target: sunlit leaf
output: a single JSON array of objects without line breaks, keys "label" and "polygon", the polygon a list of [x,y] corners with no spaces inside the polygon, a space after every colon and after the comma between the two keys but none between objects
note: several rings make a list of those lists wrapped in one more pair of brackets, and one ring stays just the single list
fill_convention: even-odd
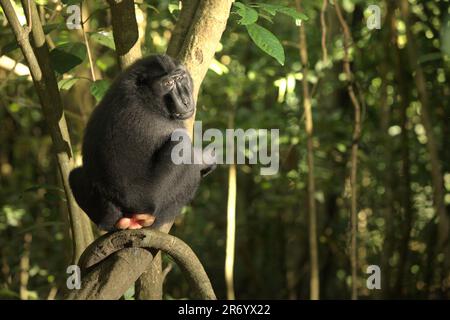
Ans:
[{"label": "sunlit leaf", "polygon": [[135,300],[134,296],[135,294],[135,289],[134,285],[129,288],[128,289],[124,294],[123,296],[125,300]]},{"label": "sunlit leaf", "polygon": [[19,226],[23,216],[25,215],[25,210],[21,208],[17,208],[10,206],[5,206],[2,208],[0,213],[5,217],[6,217],[6,224],[10,226]]},{"label": "sunlit leaf", "polygon": [[178,4],[170,3],[169,2],[168,9],[169,11],[172,15],[175,11],[179,11],[180,9],[179,5]]},{"label": "sunlit leaf", "polygon": [[258,15],[257,11],[252,8],[247,6],[244,4],[240,2],[235,2],[234,5],[237,8],[236,13],[241,16],[241,19],[237,22],[242,25],[247,25],[255,23],[258,19]]},{"label": "sunlit leaf", "polygon": [[284,50],[280,42],[277,37],[268,30],[263,27],[256,24],[246,25],[246,27],[250,37],[256,45],[260,48],[265,52],[276,59],[281,65],[284,65],[285,57]]},{"label": "sunlit leaf", "polygon": [[215,72],[216,74],[221,75],[228,73],[229,71],[228,67],[217,60],[215,59],[214,58],[209,67],[209,69]]}]

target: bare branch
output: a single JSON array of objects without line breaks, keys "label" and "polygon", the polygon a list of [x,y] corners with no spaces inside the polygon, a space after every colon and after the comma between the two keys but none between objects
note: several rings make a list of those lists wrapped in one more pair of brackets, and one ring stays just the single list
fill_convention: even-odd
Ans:
[{"label": "bare branch", "polygon": [[82,269],[81,289],[66,291],[64,298],[70,300],[118,300],[126,291],[150,265],[153,256],[147,252],[147,250],[139,248],[128,248],[114,253],[88,271]]},{"label": "bare branch", "polygon": [[[169,254],[186,274],[189,281],[193,287],[199,294],[202,299],[216,299],[213,289],[204,269],[197,257],[190,247],[179,239],[160,231],[149,229],[142,229],[138,230],[127,230],[107,234],[101,237],[88,247],[80,259],[80,267],[83,272],[87,272],[82,281],[83,285],[82,289],[70,292],[67,299],[118,299],[143,271],[149,265],[150,261],[142,261],[142,253],[135,251],[125,251],[128,250],[157,249]],[[122,277],[127,278],[122,281]]]},{"label": "bare branch", "polygon": [[162,281],[164,282],[165,279],[170,272],[173,268],[173,264],[171,263],[169,263],[164,269],[162,273]]},{"label": "bare branch", "polygon": [[86,33],[85,26],[86,21],[83,20],[83,6],[82,8],[83,3],[81,1],[80,3],[80,10],[81,18],[80,16],[82,30],[83,38],[86,46],[89,63],[91,74],[92,81],[96,82],[96,78],[94,68],[93,60],[90,46],[88,38]]}]

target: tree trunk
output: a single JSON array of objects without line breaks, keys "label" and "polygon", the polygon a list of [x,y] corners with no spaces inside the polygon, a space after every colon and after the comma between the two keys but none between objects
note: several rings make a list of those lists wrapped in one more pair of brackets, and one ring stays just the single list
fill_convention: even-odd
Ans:
[{"label": "tree trunk", "polygon": [[433,127],[430,113],[431,107],[430,107],[425,75],[422,66],[418,63],[417,48],[412,30],[410,18],[410,10],[408,0],[402,0],[400,5],[401,13],[406,25],[407,45],[407,49],[410,65],[415,72],[414,77],[421,105],[421,121],[426,133],[427,139],[426,145],[428,150],[431,166],[431,173],[433,189],[433,197],[436,214],[438,218],[438,242],[439,250],[444,253],[444,262],[443,269],[446,277],[449,273],[450,257],[450,249],[448,236],[449,230],[449,218],[446,209],[444,199],[444,184],[441,163],[439,156],[438,145],[433,131]]},{"label": "tree trunk", "polygon": [[142,56],[139,39],[139,35],[135,12],[134,0],[108,0],[111,11],[111,19],[116,50],[118,56],[121,69],[123,69],[132,64],[134,61]]},{"label": "tree trunk", "polygon": [[353,42],[349,27],[342,14],[338,1],[336,1],[335,6],[336,12],[344,34],[344,52],[343,65],[347,80],[347,88],[349,96],[354,108],[354,125],[351,154],[350,171],[351,199],[351,246],[350,250],[352,275],[352,299],[354,300],[358,299],[358,278],[357,274],[358,270],[358,259],[357,236],[358,232],[357,227],[357,200],[358,194],[357,190],[358,154],[359,143],[361,132],[361,107],[354,90],[353,85],[353,74],[351,70],[349,52],[349,48]]},{"label": "tree trunk", "polygon": [[[303,93],[303,105],[305,117],[305,127],[307,138],[307,155],[308,177],[308,202],[309,224],[308,228],[309,232],[310,269],[310,300],[318,300],[320,292],[319,277],[319,260],[317,234],[317,218],[315,198],[314,156],[313,135],[313,123],[311,107],[311,99],[308,82],[308,62],[307,42],[303,23],[299,28],[299,52],[302,65],[303,75],[302,83]],[[301,11],[300,0],[296,0],[296,6],[298,11]]]}]

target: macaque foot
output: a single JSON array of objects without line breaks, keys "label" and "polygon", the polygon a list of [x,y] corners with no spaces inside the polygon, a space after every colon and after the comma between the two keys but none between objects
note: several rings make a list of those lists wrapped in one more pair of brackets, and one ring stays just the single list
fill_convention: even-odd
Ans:
[{"label": "macaque foot", "polygon": [[116,224],[115,227],[119,229],[141,229],[142,227],[146,227],[150,226],[154,223],[155,219],[156,218],[152,215],[147,213],[138,213],[134,214],[128,214],[125,216],[119,219]]}]

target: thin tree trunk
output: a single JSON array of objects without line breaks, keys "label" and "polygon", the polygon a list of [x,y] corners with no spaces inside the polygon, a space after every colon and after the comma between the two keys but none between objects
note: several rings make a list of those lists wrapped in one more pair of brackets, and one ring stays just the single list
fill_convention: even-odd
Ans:
[{"label": "thin tree trunk", "polygon": [[[401,163],[402,199],[403,216],[402,237],[400,245],[397,282],[395,286],[395,292],[401,294],[402,287],[407,274],[407,269],[406,269],[411,229],[412,229],[413,215],[413,211],[411,191],[410,157],[409,152],[409,135],[407,111],[408,104],[406,98],[407,100],[406,88],[400,88],[401,92],[405,92],[400,96],[402,97],[400,102],[401,112],[401,155],[402,159]],[[401,84],[402,79],[397,81]],[[402,87],[405,85],[399,85]]]},{"label": "thin tree trunk", "polygon": [[327,29],[326,16],[326,12],[328,4],[328,0],[323,0],[321,9],[320,13],[321,29],[321,38],[322,58],[324,65],[328,65],[328,60],[327,39]]},{"label": "thin tree trunk", "polygon": [[[399,252],[398,273],[394,289],[394,292],[401,297],[407,273],[407,263],[409,243],[413,219],[413,210],[411,190],[410,155],[409,134],[407,110],[409,100],[409,96],[406,84],[406,80],[403,75],[405,71],[402,65],[401,54],[396,42],[397,36],[396,31],[397,18],[392,14],[390,18],[392,32],[391,44],[394,49],[395,77],[399,90],[397,96],[399,96],[400,112],[401,140],[401,200],[403,212],[402,232],[401,236]],[[396,6],[391,3],[390,6]],[[391,12],[396,8],[392,8]]]},{"label": "thin tree trunk", "polygon": [[[226,243],[225,266],[225,280],[227,292],[227,300],[235,300],[234,279],[234,267],[235,249],[236,227],[236,215],[237,181],[236,163],[229,164],[228,177],[228,188],[227,211],[227,226]],[[229,114],[228,128],[234,128],[235,108],[232,107]]]},{"label": "thin tree trunk", "polygon": [[[305,118],[305,127],[307,138],[307,155],[308,177],[308,195],[309,231],[310,270],[310,300],[318,300],[320,292],[319,277],[319,263],[318,252],[317,229],[317,218],[315,198],[314,156],[313,135],[313,122],[311,108],[311,99],[308,82],[308,63],[307,42],[303,23],[299,28],[299,38],[300,56],[302,65],[303,75],[302,85],[303,91],[303,103]],[[300,0],[296,0],[296,4],[297,10],[301,11]]]},{"label": "thin tree trunk", "polygon": [[225,271],[225,278],[227,290],[227,300],[235,300],[234,281],[234,277],[233,273],[234,267],[235,245],[236,223],[236,191],[237,187],[236,170],[236,164],[232,163],[234,164],[230,164],[228,173],[229,177],[228,184],[227,217],[227,227],[226,248]]},{"label": "thin tree trunk", "polygon": [[408,0],[402,0],[400,5],[401,13],[406,25],[407,45],[407,50],[411,67],[415,72],[414,77],[421,104],[421,121],[426,133],[427,139],[426,144],[430,158],[433,189],[434,206],[438,219],[438,242],[439,250],[444,253],[444,263],[443,268],[445,276],[449,274],[450,254],[450,249],[448,236],[449,230],[449,218],[445,208],[444,195],[444,184],[441,163],[439,156],[438,145],[434,135],[432,122],[430,113],[431,107],[430,107],[425,75],[422,67],[418,62],[417,48],[411,26],[410,15],[410,9]]},{"label": "thin tree trunk", "polygon": [[20,282],[20,287],[19,292],[21,300],[28,300],[28,289],[27,289],[29,277],[30,259],[30,248],[32,240],[32,233],[26,233],[24,237],[23,251],[22,255],[20,259],[20,274],[19,278]]},{"label": "thin tree trunk", "polygon": [[385,230],[384,234],[382,262],[383,278],[383,293],[386,298],[390,296],[391,288],[391,278],[392,274],[389,262],[394,249],[394,228],[392,204],[393,203],[392,182],[392,177],[394,173],[392,169],[392,157],[391,138],[388,132],[391,115],[388,103],[387,90],[388,85],[386,76],[388,67],[386,62],[382,62],[381,69],[382,86],[380,91],[381,93],[380,101],[381,113],[381,119],[380,123],[381,133],[380,141],[383,147],[383,159],[379,159],[384,161],[386,165],[380,174],[382,174],[382,179],[385,191],[384,196],[382,201],[383,205],[383,214]]},{"label": "thin tree trunk", "polygon": [[[388,60],[389,60],[390,41],[393,33],[391,28],[385,29],[384,54],[384,58],[380,66],[380,74],[382,81],[380,101],[381,120],[380,125],[381,130],[380,143],[383,147],[382,160],[386,165],[380,174],[383,176],[382,180],[385,190],[383,200],[384,235],[382,252],[381,267],[383,271],[382,285],[383,289],[380,293],[385,298],[390,298],[392,285],[391,276],[392,278],[392,268],[389,262],[392,256],[394,248],[394,231],[393,201],[393,193],[392,178],[395,174],[392,163],[393,158],[392,153],[392,148],[391,137],[388,131],[391,121],[391,110],[388,101],[388,87],[389,81],[387,75],[389,68]],[[392,20],[393,10],[388,6],[386,14],[386,22]]]},{"label": "thin tree trunk", "polygon": [[353,74],[351,70],[349,53],[349,49],[353,42],[348,25],[343,16],[340,7],[339,2],[335,0],[335,7],[338,19],[343,30],[344,36],[344,52],[343,65],[347,80],[347,90],[354,108],[354,126],[351,153],[350,174],[351,196],[351,250],[350,248],[351,255],[352,283],[352,299],[354,300],[358,299],[358,279],[357,275],[358,269],[357,226],[357,200],[358,195],[357,191],[357,177],[358,155],[359,142],[361,133],[361,107],[354,90],[353,85]]}]

